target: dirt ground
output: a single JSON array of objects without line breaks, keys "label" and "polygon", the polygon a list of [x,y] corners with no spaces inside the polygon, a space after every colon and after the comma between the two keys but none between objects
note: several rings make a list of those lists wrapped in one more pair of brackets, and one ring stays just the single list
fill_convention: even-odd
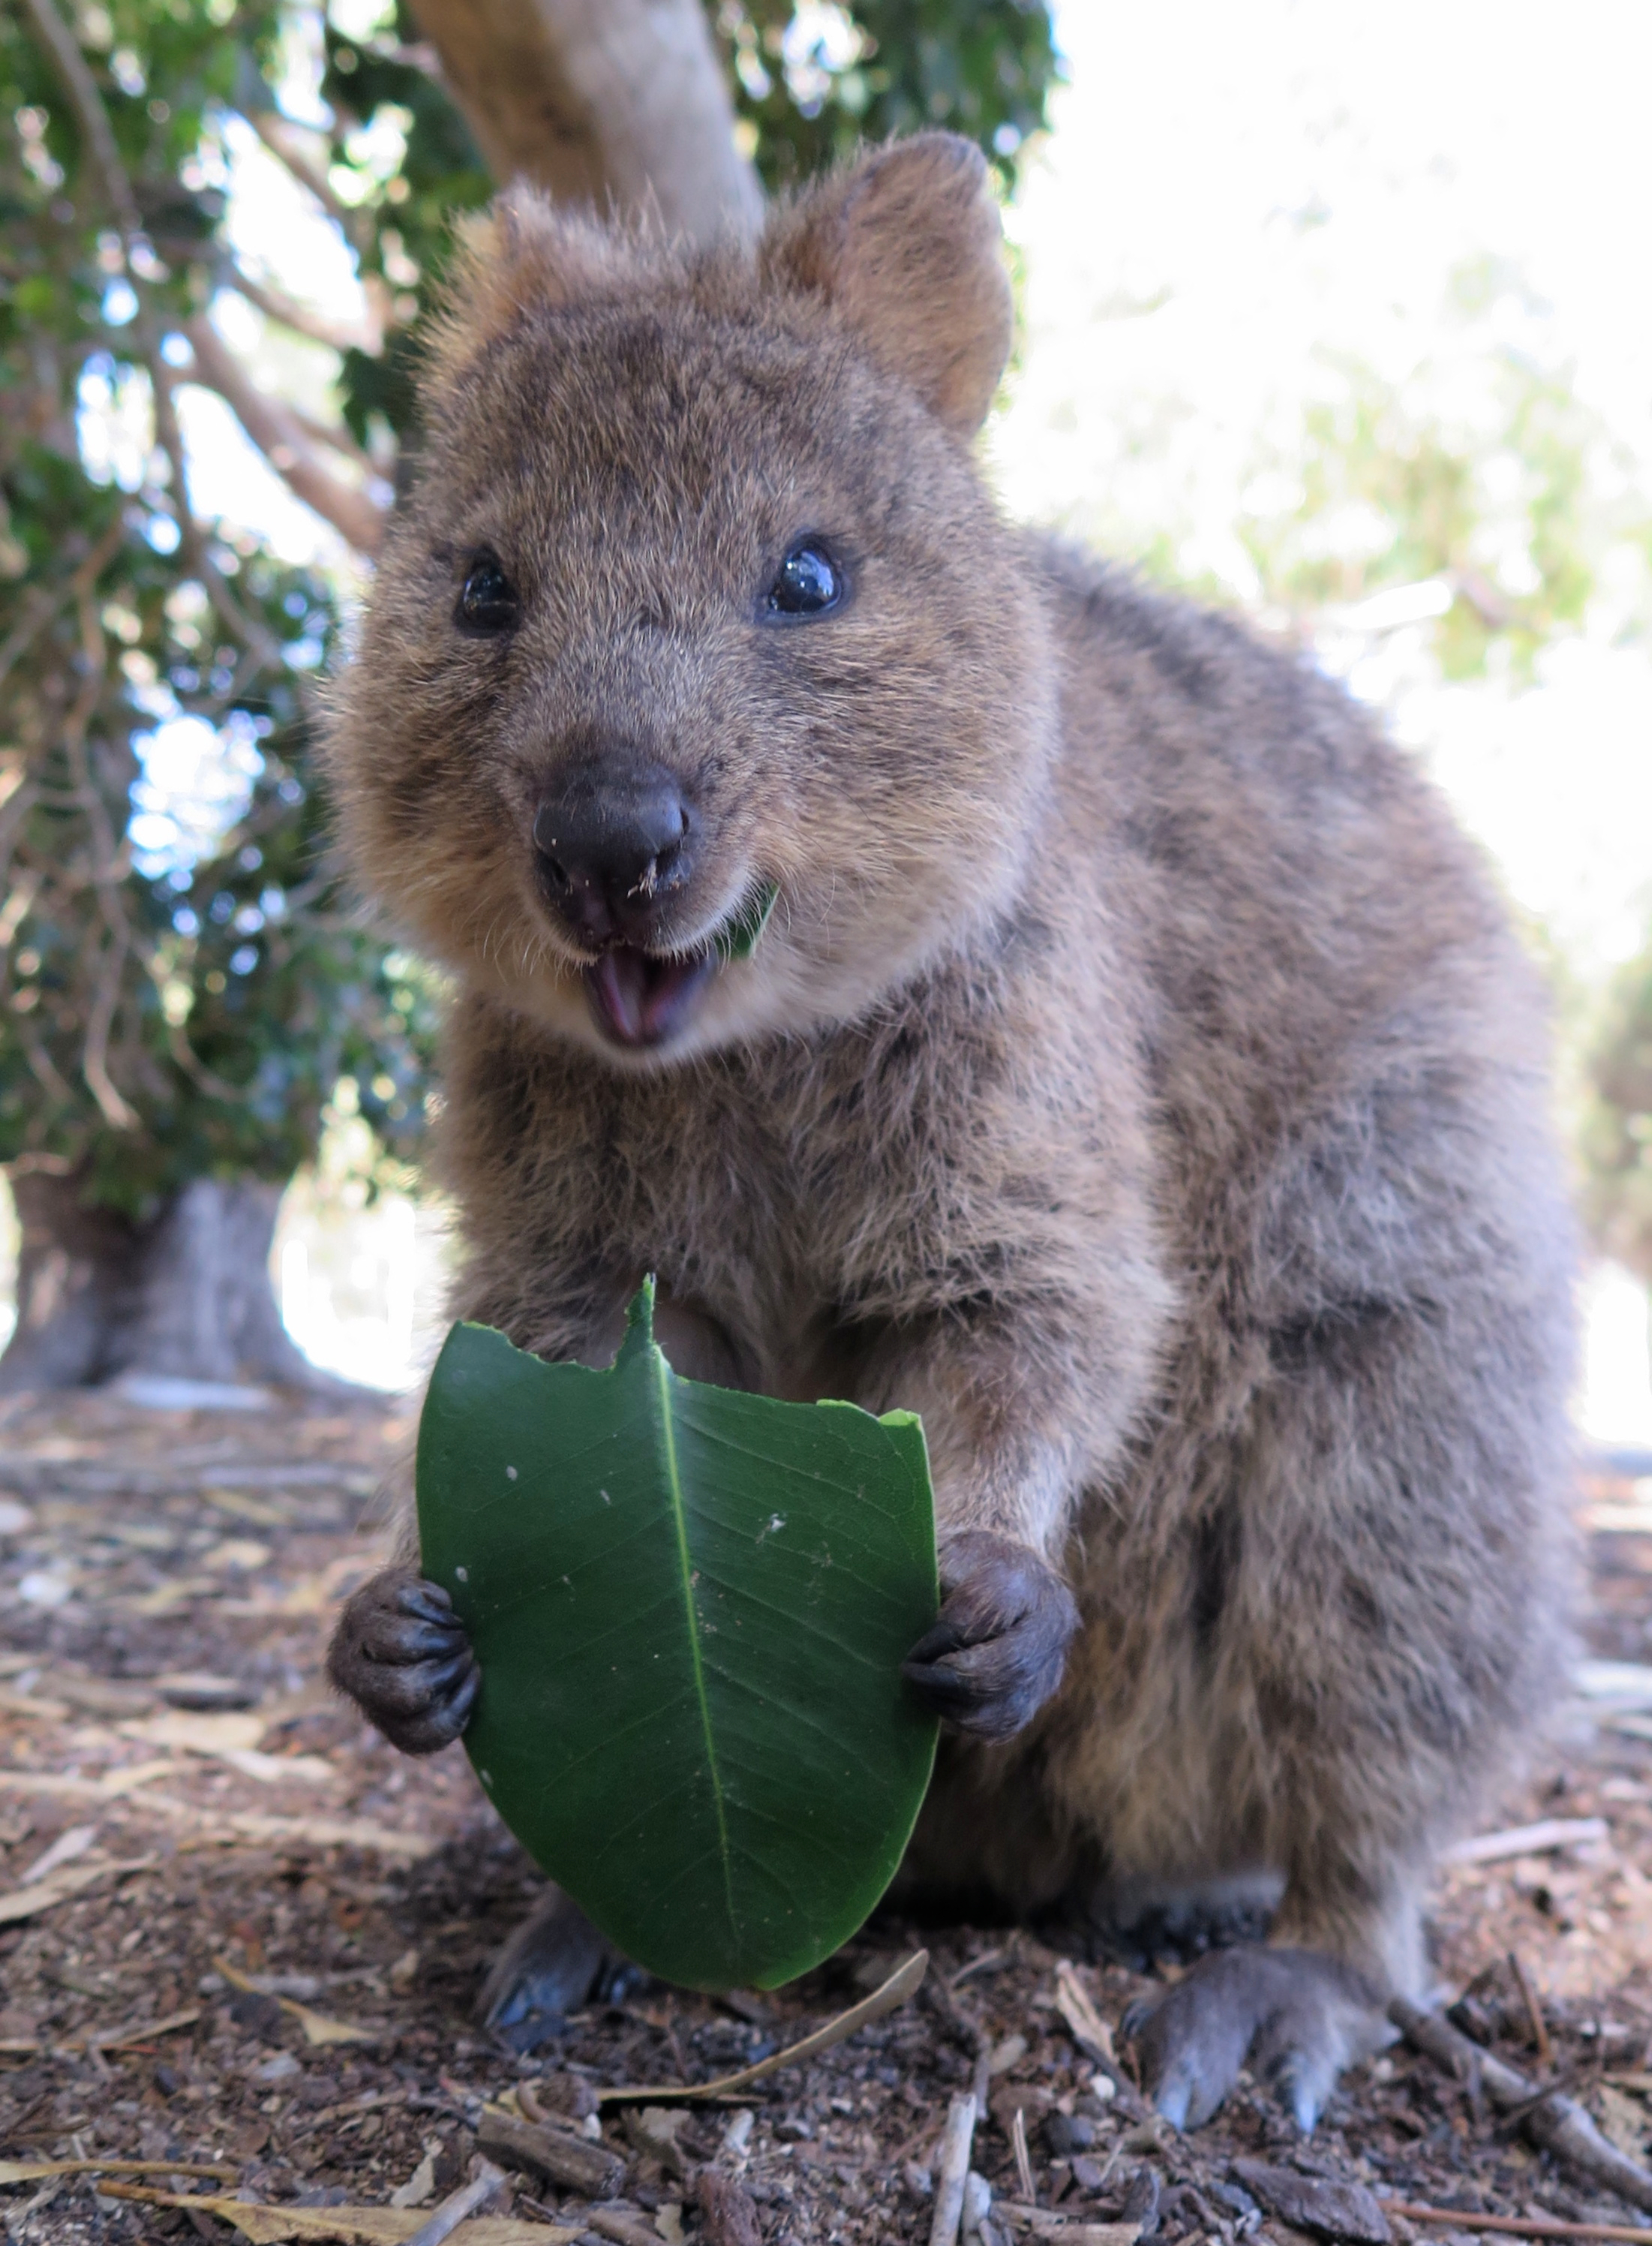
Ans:
[{"label": "dirt ground", "polygon": [[[704,2079],[764,2055],[858,1999],[921,1942],[933,1955],[924,1993],[818,2059],[778,2073],[743,2106],[697,2110],[673,2139],[607,2107],[594,2129],[614,2155],[595,2202],[527,2172],[492,2212],[561,2237],[745,2246],[765,2240],[874,2242],[928,2238],[936,2150],[949,2105],[988,2053],[992,2119],[977,2132],[973,2162],[993,2190],[987,2242],[1051,2236],[1083,2246],[1295,2236],[1276,2213],[1260,2209],[1234,2162],[1257,2161],[1457,2214],[1424,2233],[1396,2215],[1396,2237],[1472,2238],[1483,2213],[1646,2223],[1532,2151],[1471,2092],[1402,2045],[1350,2074],[1306,2144],[1261,2089],[1244,2088],[1214,2124],[1180,2139],[1141,2119],[1128,2089],[1099,2079],[1061,2010],[1056,1954],[1014,1930],[913,1928],[881,1916],[826,1966],[777,1996],[710,2001],[649,1984],[570,2018],[563,2037],[525,2058],[478,2028],[472,2010],[486,1960],[540,1885],[455,1750],[418,1766],[400,1759],[326,1693],[320,1661],[337,1601],[378,1562],[372,1494],[408,1426],[395,1410],[163,1414],[97,1399],[51,1410],[15,1404],[0,1417],[0,2156],[13,2162],[147,2161],[147,2174],[26,2177],[0,2187],[0,2212],[12,2243],[235,2236],[221,2215],[166,2203],[197,2191],[238,2196],[250,2235],[367,2236],[403,2236],[467,2175],[485,2112],[591,2103],[578,2087]],[[1644,2157],[1652,2108],[1652,1719],[1567,1708],[1533,1781],[1496,1821],[1601,1819],[1600,1837],[1448,1869],[1435,1894],[1431,1935],[1440,1975],[1502,2057],[1584,2100],[1615,2143]],[[1587,1485],[1594,1655],[1636,1664],[1652,1656],[1652,1486],[1599,1474]],[[1082,1967],[1078,1979],[1116,2036],[1125,2004],[1152,1984],[1119,1969]],[[1540,2059],[1510,1954],[1533,1988],[1549,2049]],[[219,2180],[182,2175],[169,2162],[218,2165]],[[720,2202],[697,2169],[741,2187]],[[1018,2107],[1025,2127],[1024,2171],[1010,2133]],[[385,2209],[376,2229],[341,2210]]]}]

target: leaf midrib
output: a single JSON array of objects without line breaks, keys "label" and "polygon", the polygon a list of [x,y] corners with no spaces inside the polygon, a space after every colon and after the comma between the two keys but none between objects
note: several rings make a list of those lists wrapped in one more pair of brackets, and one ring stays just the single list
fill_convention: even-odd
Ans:
[{"label": "leaf midrib", "polygon": [[671,1392],[673,1375],[668,1361],[657,1344],[650,1344],[660,1405],[664,1463],[676,1536],[693,1682],[701,1719],[718,1838],[718,1848],[729,1926],[737,1944],[741,1937],[733,1891],[731,1856],[725,1805],[706,1690],[698,1621],[693,1596],[691,1557],[689,1548],[685,1506],[676,1447]]}]

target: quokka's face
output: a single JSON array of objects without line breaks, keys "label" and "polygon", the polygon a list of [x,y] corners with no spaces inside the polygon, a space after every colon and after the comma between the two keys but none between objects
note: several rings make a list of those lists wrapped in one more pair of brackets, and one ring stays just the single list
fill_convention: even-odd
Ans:
[{"label": "quokka's face", "polygon": [[827,303],[725,263],[718,277],[634,262],[591,229],[573,237],[530,205],[529,270],[520,233],[500,327],[498,238],[479,254],[472,298],[486,332],[466,350],[462,302],[430,398],[430,432],[416,494],[394,528],[334,740],[350,838],[361,868],[402,922],[459,973],[622,1065],[656,1065],[731,1042],[854,1016],[995,905],[1013,881],[1044,732],[1031,602],[956,432],[867,351]]}]

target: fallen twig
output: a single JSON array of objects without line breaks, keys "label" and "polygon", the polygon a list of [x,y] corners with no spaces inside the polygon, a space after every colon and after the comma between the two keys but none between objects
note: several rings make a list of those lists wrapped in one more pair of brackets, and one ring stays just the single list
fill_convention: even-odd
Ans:
[{"label": "fallen twig", "polygon": [[475,2177],[441,2203],[407,2243],[407,2246],[438,2246],[459,2225],[496,2195],[507,2181],[504,2172],[486,2160],[479,2160]]},{"label": "fallen twig", "polygon": [[157,1859],[151,1856],[92,1865],[70,1864],[32,1885],[24,1885],[0,1895],[0,1925],[37,1916],[77,1896],[105,1878],[122,1877],[153,1868]]},{"label": "fallen twig", "polygon": [[174,2175],[234,2183],[239,2180],[240,2169],[222,2164],[196,2163],[171,2159],[129,2160],[83,2158],[66,2161],[0,2161],[0,2185],[16,2184],[56,2176],[94,2173],[114,2175]]},{"label": "fallen twig", "polygon": [[715,2101],[737,2092],[780,2069],[812,2056],[847,2038],[863,2026],[909,2001],[923,1983],[928,1963],[928,1951],[921,1950],[907,1959],[873,1994],[799,2042],[746,2068],[701,2085],[619,2086],[597,2090],[599,2105],[655,2102]]},{"label": "fallen twig", "polygon": [[[344,2204],[316,2208],[245,2202],[224,2195],[173,2195],[142,2186],[112,2183],[100,2188],[104,2196],[187,2211],[191,2216],[210,2216],[234,2227],[255,2246],[282,2246],[289,2241],[348,2241],[351,2246],[409,2246],[423,2226],[418,2210]],[[465,2238],[475,2246],[572,2246],[586,2225],[552,2225],[511,2217],[471,2214]]]},{"label": "fallen twig", "polygon": [[1016,2168],[1018,2183],[1024,2201],[1036,2205],[1037,2195],[1026,2133],[1025,2109],[1018,2105],[1013,2112],[1011,2132],[1012,2149]]},{"label": "fallen twig", "polygon": [[1535,2143],[1628,2202],[1652,2211],[1652,2174],[1609,2144],[1583,2106],[1557,2090],[1545,2091],[1522,2073],[1479,2047],[1438,2015],[1397,1998],[1389,2005],[1389,2017],[1411,2043],[1458,2081],[1476,2081],[1493,2105],[1505,2111],[1521,2107],[1520,2125]]},{"label": "fallen twig", "polygon": [[935,2177],[935,2207],[928,2246],[955,2246],[962,2213],[964,2193],[977,2117],[976,2101],[973,2092],[951,2100]]},{"label": "fallen twig", "polygon": [[1608,1825],[1601,1818],[1553,1819],[1476,1836],[1458,1842],[1443,1852],[1445,1863],[1484,1863],[1529,1854],[1541,1854],[1574,1847],[1597,1843],[1610,1837]]},{"label": "fallen twig", "polygon": [[1495,2231],[1519,2236],[1627,2242],[1627,2246],[1652,2246],[1652,2229],[1533,2217],[1496,2215],[1476,2211],[1442,2209],[1387,2198],[1379,2202],[1386,2213],[1416,2222],[1438,2223],[1469,2232]]},{"label": "fallen twig", "polygon": [[617,2195],[623,2175],[623,2165],[608,2147],[562,2128],[527,2122],[497,2107],[485,2106],[476,2123],[477,2141],[482,2150],[558,2186],[598,2200]]},{"label": "fallen twig", "polygon": [[1539,2000],[1518,1953],[1511,1950],[1506,1957],[1510,1970],[1524,2003],[1532,2029],[1536,2056],[1540,2065],[1547,2066],[1552,2063],[1553,2049]]},{"label": "fallen twig", "polygon": [[1110,2028],[1101,2018],[1071,1961],[1064,1958],[1057,1964],[1056,1975],[1056,2002],[1073,2040],[1112,2084],[1120,2112],[1133,2121],[1151,2120],[1153,2112],[1118,2063]]}]

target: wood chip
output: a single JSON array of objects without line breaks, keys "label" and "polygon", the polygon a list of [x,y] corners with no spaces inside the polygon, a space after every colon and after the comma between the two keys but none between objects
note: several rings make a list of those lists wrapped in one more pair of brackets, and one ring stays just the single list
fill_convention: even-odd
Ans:
[{"label": "wood chip", "polygon": [[681,2179],[688,2173],[688,2161],[676,2140],[689,2117],[686,2109],[646,2105],[627,2109],[623,2117],[626,2134],[634,2148],[643,2157],[655,2159],[670,2174]]},{"label": "wood chip", "polygon": [[1018,2230],[1030,2232],[1034,2237],[1052,2239],[1059,2246],[1134,2246],[1141,2233],[1141,2225],[1134,2222],[1095,2222],[1053,2210],[1041,2209],[1029,2203],[1002,2200],[995,2202],[993,2215]]},{"label": "wood chip", "polygon": [[707,2167],[699,2171],[693,2187],[707,2246],[762,2246],[761,2229],[754,2202],[742,2185]]},{"label": "wood chip", "polygon": [[[1354,2242],[1354,2246],[1390,2246],[1392,2234],[1381,2204],[1370,2191],[1360,2183],[1309,2177],[1256,2161],[1241,2159],[1233,2163],[1233,2174],[1275,2217],[1296,2229],[1333,2240]],[[1472,2229],[1473,2218],[1464,2218],[1464,2228]]]},{"label": "wood chip", "polygon": [[614,2243],[614,2246],[661,2246],[660,2235],[641,2211],[625,2203],[591,2208],[586,2218],[585,2228]]}]

